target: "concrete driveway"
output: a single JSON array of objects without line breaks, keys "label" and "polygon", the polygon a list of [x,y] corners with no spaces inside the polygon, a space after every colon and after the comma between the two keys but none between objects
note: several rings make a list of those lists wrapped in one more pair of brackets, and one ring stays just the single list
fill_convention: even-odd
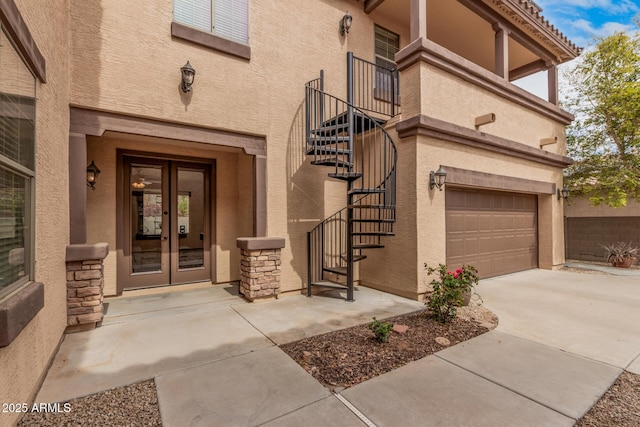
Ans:
[{"label": "concrete driveway", "polygon": [[497,314],[500,320],[496,330],[457,345],[346,390],[341,394],[376,426],[570,426],[583,416],[610,386],[624,369],[637,373],[640,369],[640,285],[635,272],[627,270],[623,276],[533,270],[481,281],[478,290],[486,306]]},{"label": "concrete driveway", "polygon": [[500,320],[498,331],[539,343],[640,374],[640,270],[616,269],[608,271],[625,275],[588,274],[557,271],[535,270],[484,280],[480,284],[478,291],[487,307],[497,314]]}]

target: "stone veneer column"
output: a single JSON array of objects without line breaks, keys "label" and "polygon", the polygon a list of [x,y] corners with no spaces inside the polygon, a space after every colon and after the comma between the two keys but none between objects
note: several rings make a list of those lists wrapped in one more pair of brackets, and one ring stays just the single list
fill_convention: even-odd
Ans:
[{"label": "stone veneer column", "polygon": [[268,299],[275,298],[280,292],[281,250],[285,245],[285,238],[258,237],[251,237],[249,238],[237,238],[237,246],[241,249],[240,282],[240,293],[250,301],[254,301],[258,299]]},{"label": "stone veneer column", "polygon": [[103,305],[104,274],[103,261],[108,253],[108,243],[99,243],[97,244],[80,244],[67,246],[66,260],[67,278],[67,333],[77,332],[92,329],[103,319],[104,312]]}]

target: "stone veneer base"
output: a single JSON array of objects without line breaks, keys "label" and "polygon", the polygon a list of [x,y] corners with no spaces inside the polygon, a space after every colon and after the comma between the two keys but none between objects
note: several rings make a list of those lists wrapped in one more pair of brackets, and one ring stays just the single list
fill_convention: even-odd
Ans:
[{"label": "stone veneer base", "polygon": [[109,252],[106,242],[94,245],[71,245],[67,247],[67,333],[79,332],[95,328],[104,316],[103,296],[104,284],[104,271],[103,260]]},{"label": "stone veneer base", "polygon": [[276,298],[280,292],[281,254],[281,248],[284,247],[284,239],[280,238],[263,238],[237,238],[237,246],[241,249],[240,272],[240,293],[247,299],[252,302],[266,300]]}]

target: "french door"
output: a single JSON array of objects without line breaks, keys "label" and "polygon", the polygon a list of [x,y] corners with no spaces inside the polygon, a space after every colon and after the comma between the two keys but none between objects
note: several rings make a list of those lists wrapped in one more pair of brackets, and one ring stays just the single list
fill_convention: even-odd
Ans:
[{"label": "french door", "polygon": [[211,274],[211,195],[211,168],[209,164],[125,156],[123,166],[124,177],[123,224],[124,237],[123,264],[128,270],[123,288],[128,289],[210,280]]}]

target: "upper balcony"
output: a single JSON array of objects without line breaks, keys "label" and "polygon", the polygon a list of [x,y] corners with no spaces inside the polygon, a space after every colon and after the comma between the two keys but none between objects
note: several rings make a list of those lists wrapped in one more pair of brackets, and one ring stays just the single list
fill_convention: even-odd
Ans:
[{"label": "upper balcony", "polygon": [[[578,56],[582,52],[542,16],[540,8],[531,0],[365,0],[364,9],[374,21],[392,22],[400,29],[408,29],[408,43],[402,43],[395,59],[400,75],[402,121],[418,115],[473,130],[481,127],[483,132],[538,148],[551,140],[564,139],[564,127],[571,122],[572,116],[558,107],[558,76],[557,66]],[[541,98],[518,86],[518,80],[536,73],[547,74],[547,96]],[[523,125],[530,131],[523,132]]]}]

